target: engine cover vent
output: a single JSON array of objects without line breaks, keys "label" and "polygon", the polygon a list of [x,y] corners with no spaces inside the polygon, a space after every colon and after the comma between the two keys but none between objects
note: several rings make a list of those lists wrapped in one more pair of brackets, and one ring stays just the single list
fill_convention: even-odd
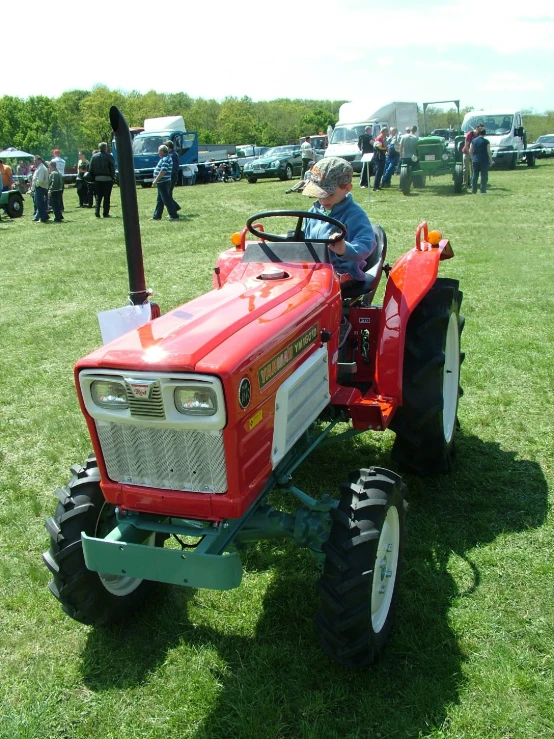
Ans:
[{"label": "engine cover vent", "polygon": [[272,462],[275,467],[310,425],[330,402],[328,360],[327,344],[308,357],[280,387],[276,394],[276,403],[272,458]]}]

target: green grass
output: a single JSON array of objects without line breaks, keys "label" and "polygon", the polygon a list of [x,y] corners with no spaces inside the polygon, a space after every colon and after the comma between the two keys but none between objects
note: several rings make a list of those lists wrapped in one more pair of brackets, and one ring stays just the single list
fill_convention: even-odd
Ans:
[{"label": "green grass", "polygon": [[[43,522],[55,509],[54,489],[65,484],[69,465],[83,460],[91,447],[73,388],[72,363],[101,343],[95,312],[123,305],[128,289],[118,190],[114,190],[114,218],[107,222],[76,208],[77,192],[66,190],[66,223],[60,226],[31,223],[28,199],[23,219],[0,222],[1,347],[0,362],[0,738],[63,739],[151,737],[347,739],[429,737],[435,739],[531,739],[554,736],[552,508],[554,422],[552,411],[554,365],[553,330],[554,227],[552,217],[554,161],[510,172],[492,172],[490,195],[455,195],[445,177],[407,198],[395,189],[379,193],[368,203],[366,190],[354,189],[354,196],[389,234],[389,262],[412,246],[416,224],[424,219],[451,239],[456,258],[441,264],[441,274],[458,278],[464,291],[463,384],[456,469],[450,476],[423,480],[405,475],[409,490],[409,531],[396,625],[382,662],[365,674],[350,673],[329,662],[319,649],[313,618],[318,606],[315,585],[317,573],[309,554],[291,545],[264,543],[247,552],[243,586],[227,593],[165,587],[130,623],[106,630],[86,628],[65,616],[46,588],[49,576],[39,556],[48,544]],[[271,208],[308,208],[307,197],[283,194],[287,186],[278,182],[243,182],[178,189],[184,222],[148,223],[156,193],[138,189],[147,282],[164,311],[209,289],[216,257],[250,214]],[[295,482],[315,495],[334,491],[350,470],[373,464],[391,467],[392,434],[365,434],[331,450],[312,455]]]}]

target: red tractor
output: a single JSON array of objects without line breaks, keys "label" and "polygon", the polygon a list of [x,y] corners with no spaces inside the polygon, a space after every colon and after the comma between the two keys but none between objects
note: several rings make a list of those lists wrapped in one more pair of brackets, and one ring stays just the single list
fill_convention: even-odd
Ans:
[{"label": "red tractor", "polygon": [[[74,466],[69,484],[57,492],[59,502],[54,516],[45,523],[52,542],[43,559],[54,577],[49,587],[68,615],[85,624],[105,625],[132,615],[158,581],[198,588],[231,589],[241,584],[240,550],[249,543],[274,537],[289,538],[310,551],[323,570],[319,582],[322,604],[317,618],[323,650],[340,664],[364,668],[377,658],[389,636],[397,597],[404,536],[405,486],[397,473],[376,466],[357,471],[341,488],[339,500],[326,495],[316,500],[292,485],[293,472],[313,450],[369,430],[395,430],[393,456],[401,467],[423,475],[449,471],[457,423],[460,366],[461,294],[456,280],[437,278],[439,261],[453,256],[449,242],[420,224],[413,247],[391,268],[385,264],[386,238],[377,226],[378,246],[368,265],[365,285],[343,289],[330,263],[327,244],[303,239],[302,223],[315,215],[295,210],[256,214],[218,259],[213,290],[161,316],[153,303],[153,319],[76,362],[75,383],[95,453],[82,466]],[[128,126],[115,107],[109,112],[120,156],[120,178],[132,300],[137,305],[147,301]],[[262,221],[278,215],[294,216],[297,227],[286,236],[264,231]],[[279,510],[268,504],[268,494],[276,488],[298,500],[295,514]],[[371,303],[383,270],[388,278],[382,307]],[[339,326],[345,313],[352,327],[347,343],[339,350]],[[163,546],[171,536],[179,547]]]}]

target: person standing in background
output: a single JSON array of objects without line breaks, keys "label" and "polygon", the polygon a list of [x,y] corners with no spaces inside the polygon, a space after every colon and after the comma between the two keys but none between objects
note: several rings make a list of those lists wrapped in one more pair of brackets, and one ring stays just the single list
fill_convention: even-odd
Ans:
[{"label": "person standing in background", "polygon": [[50,202],[54,213],[54,223],[60,223],[64,220],[62,212],[62,203],[63,181],[62,177],[57,168],[56,163],[53,159],[49,166],[48,194],[50,198]]},{"label": "person standing in background", "polygon": [[375,163],[375,176],[373,190],[375,191],[383,189],[381,186],[381,180],[385,169],[387,148],[388,128],[387,126],[383,126],[380,133],[375,140],[375,155],[374,159]]},{"label": "person standing in background", "polygon": [[165,144],[168,150],[168,155],[172,162],[172,166],[170,196],[173,201],[175,207],[175,211],[179,211],[182,207],[173,199],[173,191],[179,180],[180,168],[180,163],[178,154],[175,151],[173,141],[167,140]]},{"label": "person standing in background", "polygon": [[472,175],[472,194],[476,194],[478,181],[480,175],[480,190],[481,194],[487,194],[488,174],[489,168],[493,163],[490,147],[490,143],[485,137],[486,131],[484,127],[479,129],[477,135],[470,144],[470,152],[472,159],[473,174]]},{"label": "person standing in background", "polygon": [[89,163],[89,162],[86,157],[86,153],[84,151],[80,150],[78,153],[78,158],[77,167],[78,171],[84,163],[85,167],[85,171],[88,171]]},{"label": "person standing in background", "polygon": [[111,192],[115,178],[115,164],[112,155],[108,152],[108,148],[106,142],[99,143],[99,151],[94,154],[91,158],[89,169],[90,176],[95,185],[95,216],[100,219],[100,209],[103,203],[103,218],[109,218]]},{"label": "person standing in background", "polygon": [[399,150],[399,141],[400,137],[396,127],[391,127],[390,135],[387,139],[387,149],[385,170],[382,181],[382,187],[390,187],[392,176],[395,172],[400,159]]},{"label": "person standing in background", "polygon": [[475,129],[470,129],[465,136],[465,143],[462,149],[464,156],[464,164],[466,172],[466,180],[468,184],[472,181],[472,173],[473,175],[470,149],[472,141],[479,135],[479,130],[484,128],[484,124],[479,121]]},{"label": "person standing in background", "polygon": [[406,127],[406,132],[402,137],[400,143],[400,154],[401,164],[407,166],[409,171],[419,168],[419,164],[417,156],[417,148],[418,138],[412,132],[412,127]]},{"label": "person standing in background", "polygon": [[48,183],[48,172],[43,162],[42,157],[37,155],[34,160],[35,162],[35,170],[32,181],[31,191],[35,205],[35,214],[33,218],[35,222],[39,221],[43,223],[48,223],[47,205]]},{"label": "person standing in background", "polygon": [[10,190],[12,186],[13,182],[13,173],[11,168],[9,165],[5,165],[1,159],[0,162],[1,188],[2,191]]},{"label": "person standing in background", "polygon": [[[62,184],[64,183],[65,169],[65,161],[60,155],[60,150],[56,148],[53,151],[53,157],[51,161],[55,162],[56,167],[62,178]],[[63,195],[63,186],[62,188],[61,205],[62,211],[64,210]]]},{"label": "person standing in background", "polygon": [[156,185],[158,189],[156,206],[152,218],[149,220],[157,221],[161,220],[165,206],[168,212],[170,221],[178,221],[179,217],[175,208],[175,204],[170,194],[173,164],[168,154],[168,147],[162,144],[158,149],[159,160],[154,171],[154,177],[152,185]]},{"label": "person standing in background", "polygon": [[311,142],[311,137],[307,136],[304,141],[301,145],[301,153],[302,163],[301,178],[303,178],[307,170],[311,161],[315,161],[315,156],[313,148]]},{"label": "person standing in background", "polygon": [[[367,126],[363,134],[360,135],[358,141],[358,147],[362,154],[371,154],[375,152],[374,143],[374,139],[371,126]],[[365,188],[370,186],[370,179],[373,174],[373,162],[362,162],[362,169],[359,184],[360,188]]]}]

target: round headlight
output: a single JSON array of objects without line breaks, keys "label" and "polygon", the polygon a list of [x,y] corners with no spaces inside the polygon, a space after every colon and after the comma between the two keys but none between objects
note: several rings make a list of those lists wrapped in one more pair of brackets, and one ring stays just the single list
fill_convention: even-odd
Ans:
[{"label": "round headlight", "polygon": [[96,405],[103,408],[120,409],[124,409],[128,408],[128,403],[125,388],[123,384],[119,382],[107,380],[95,380],[91,385],[91,395],[93,400]]},{"label": "round headlight", "polygon": [[211,388],[207,387],[198,387],[184,386],[175,388],[174,393],[174,400],[176,409],[179,413],[191,415],[203,415],[207,416],[216,414],[217,408],[217,399],[215,391]]},{"label": "round headlight", "polygon": [[412,155],[412,161],[417,162],[418,160],[418,159],[417,155]]}]

